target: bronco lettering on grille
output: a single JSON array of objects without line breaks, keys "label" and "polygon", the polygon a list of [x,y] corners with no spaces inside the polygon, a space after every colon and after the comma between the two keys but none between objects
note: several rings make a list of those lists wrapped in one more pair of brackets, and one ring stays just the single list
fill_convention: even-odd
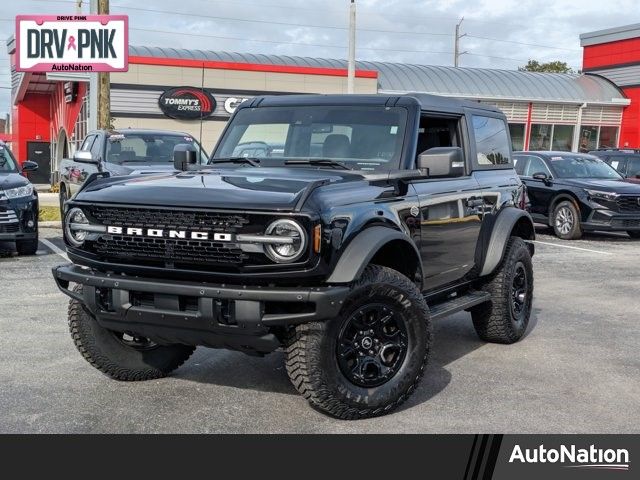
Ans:
[{"label": "bronco lettering on grille", "polygon": [[[130,227],[108,226],[107,229],[107,233],[119,235],[144,236],[149,237],[180,239],[186,239],[187,237],[193,240],[209,240],[210,236],[209,232],[179,230],[147,229]],[[211,240],[215,241],[226,242],[232,241],[232,235],[227,233],[213,233]]]}]

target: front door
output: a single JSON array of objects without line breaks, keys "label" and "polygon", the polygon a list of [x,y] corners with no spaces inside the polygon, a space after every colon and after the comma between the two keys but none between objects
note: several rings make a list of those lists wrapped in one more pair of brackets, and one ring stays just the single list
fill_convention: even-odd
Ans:
[{"label": "front door", "polygon": [[28,177],[31,182],[35,184],[50,184],[51,178],[51,165],[50,142],[30,141],[27,144],[27,159],[38,163],[39,169],[34,172],[29,172]]},{"label": "front door", "polygon": [[461,279],[474,267],[476,248],[479,236],[483,213],[483,201],[482,191],[474,175],[466,177],[425,180],[420,180],[413,183],[420,204],[421,240],[421,254],[423,262],[423,289],[432,290]]}]

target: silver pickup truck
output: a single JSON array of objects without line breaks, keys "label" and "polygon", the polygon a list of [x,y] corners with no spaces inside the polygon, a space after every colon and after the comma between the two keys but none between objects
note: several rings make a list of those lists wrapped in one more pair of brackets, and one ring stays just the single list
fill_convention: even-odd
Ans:
[{"label": "silver pickup truck", "polygon": [[98,172],[107,172],[112,176],[121,176],[169,171],[173,171],[173,148],[179,144],[193,144],[196,150],[198,163],[205,164],[208,160],[206,152],[190,134],[172,131],[137,129],[128,129],[118,130],[98,130],[89,132],[79,149],[75,153],[72,159],[63,159],[59,166],[60,189],[60,208],[63,215],[65,202],[75,194],[91,174]]}]

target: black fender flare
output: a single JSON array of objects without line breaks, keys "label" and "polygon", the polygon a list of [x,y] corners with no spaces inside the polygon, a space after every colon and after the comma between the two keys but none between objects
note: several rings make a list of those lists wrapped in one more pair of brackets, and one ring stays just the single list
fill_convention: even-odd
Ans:
[{"label": "black fender flare", "polygon": [[387,227],[375,226],[366,229],[359,233],[348,245],[340,257],[332,273],[326,283],[339,284],[350,283],[359,278],[367,266],[378,251],[391,241],[400,240],[411,246],[415,253],[418,264],[419,271],[422,272],[421,257],[416,246],[407,235],[399,231]]},{"label": "black fender flare", "polygon": [[526,211],[513,207],[506,207],[498,215],[494,223],[481,270],[480,276],[486,276],[493,272],[500,263],[503,257],[509,238],[517,223],[523,219],[530,225],[531,237],[524,240],[533,240],[535,237],[535,231],[533,222],[530,216]]}]

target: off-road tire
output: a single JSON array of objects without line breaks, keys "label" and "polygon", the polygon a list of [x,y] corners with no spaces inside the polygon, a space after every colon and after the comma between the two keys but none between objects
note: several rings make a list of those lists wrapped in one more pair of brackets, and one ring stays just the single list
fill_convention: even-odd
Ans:
[{"label": "off-road tire", "polygon": [[65,186],[61,184],[60,189],[59,197],[59,201],[60,213],[62,222],[64,222],[65,214],[64,207],[65,209],[65,204],[67,200],[67,193],[66,188]]},{"label": "off-road tire", "polygon": [[[502,262],[490,279],[480,286],[481,290],[491,293],[491,300],[471,309],[473,324],[478,335],[482,340],[493,343],[510,344],[520,340],[526,331],[529,321],[532,306],[533,292],[533,272],[531,254],[524,240],[518,237],[511,237],[507,245]],[[517,319],[512,308],[512,287],[517,265],[522,265],[526,274],[528,282],[525,297],[525,303],[521,315]]]},{"label": "off-road tire", "polygon": [[[286,369],[291,381],[300,394],[304,396],[314,408],[340,419],[360,419],[387,414],[402,404],[415,390],[423,374],[428,361],[432,338],[429,311],[421,292],[408,278],[396,271],[386,267],[371,265],[366,268],[360,279],[355,282],[337,318],[323,322],[316,322],[299,325],[291,330],[286,352]],[[337,359],[337,340],[343,324],[359,309],[380,301],[387,302],[391,305],[403,305],[401,319],[406,328],[408,343],[406,354],[396,373],[384,383],[378,386],[365,388],[350,381],[340,369]]]},{"label": "off-road tire", "polygon": [[627,234],[633,239],[640,239],[640,231],[627,231]]},{"label": "off-road tire", "polygon": [[20,240],[16,241],[16,249],[19,255],[35,255],[38,249],[38,239]]},{"label": "off-road tire", "polygon": [[[95,318],[87,311],[79,301],[72,299],[69,304],[68,319],[70,333],[76,347],[85,359],[93,366],[112,379],[123,381],[139,381],[155,379],[164,377],[184,363],[194,351],[196,347],[181,345],[159,345],[147,350],[139,350],[124,344],[117,339],[115,334],[99,325]],[[83,288],[77,285],[73,291],[81,293]]]},{"label": "off-road tire", "polygon": [[[552,227],[556,236],[559,238],[566,240],[576,240],[581,238],[583,234],[581,226],[581,218],[579,208],[571,201],[566,200],[564,201],[560,201],[554,208],[552,218]],[[559,215],[569,215],[572,219],[572,224],[568,231],[562,231],[558,225]]]}]

